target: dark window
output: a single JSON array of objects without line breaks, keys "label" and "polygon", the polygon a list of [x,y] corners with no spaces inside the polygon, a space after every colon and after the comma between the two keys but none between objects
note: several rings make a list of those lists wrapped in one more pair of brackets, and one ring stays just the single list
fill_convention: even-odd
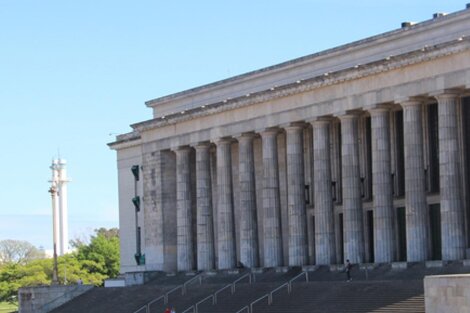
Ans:
[{"label": "dark window", "polygon": [[403,122],[403,111],[397,111],[394,113],[395,123],[395,141],[396,139],[395,147],[396,169],[394,175],[394,197],[400,197],[404,196],[405,192],[405,177],[404,154],[404,145]]},{"label": "dark window", "polygon": [[367,227],[368,247],[368,261],[369,263],[373,263],[375,259],[374,254],[374,230],[373,211],[368,209],[367,214]]},{"label": "dark window", "polygon": [[365,172],[364,170],[365,177],[361,177],[362,195],[363,199],[368,200],[372,200],[372,149],[371,126],[371,118],[367,116],[364,119],[364,139],[365,149],[362,151],[365,151]]},{"label": "dark window", "polygon": [[407,257],[406,236],[406,212],[405,207],[399,207],[396,209],[397,215],[397,235],[398,257],[398,261],[406,261]]},{"label": "dark window", "polygon": [[437,103],[433,103],[427,107],[427,115],[428,121],[427,125],[428,137],[428,149],[429,163],[427,169],[428,188],[428,192],[433,193],[439,192],[439,156],[438,121],[438,112]]},{"label": "dark window", "polygon": [[432,260],[441,260],[442,256],[441,255],[441,223],[440,208],[440,204],[434,204],[429,206],[430,223],[431,235],[431,245],[432,257],[431,255]]}]

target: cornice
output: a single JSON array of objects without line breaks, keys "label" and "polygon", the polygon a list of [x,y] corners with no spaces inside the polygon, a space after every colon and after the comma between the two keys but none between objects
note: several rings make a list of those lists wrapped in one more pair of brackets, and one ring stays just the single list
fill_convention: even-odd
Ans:
[{"label": "cornice", "polygon": [[424,62],[465,51],[470,49],[470,38],[459,38],[455,40],[432,46],[426,46],[420,49],[361,65],[356,66],[333,72],[326,73],[303,80],[260,91],[255,93],[198,107],[178,113],[141,122],[130,125],[134,130],[140,132],[152,129],[171,125],[196,118],[206,116],[251,105],[285,97],[349,81],[402,68],[407,66]]},{"label": "cornice", "polygon": [[123,134],[116,136],[116,141],[106,144],[111,148],[109,149],[118,150],[135,146],[137,146],[141,144],[141,138],[140,134],[136,131],[134,131],[129,133]]},{"label": "cornice", "polygon": [[207,92],[222,87],[260,77],[288,69],[297,67],[301,67],[312,62],[321,62],[324,57],[333,57],[340,54],[347,53],[355,48],[366,49],[371,47],[376,44],[380,44],[389,40],[397,40],[405,37],[412,36],[421,32],[455,22],[467,19],[469,14],[469,9],[462,10],[420,22],[366,38],[342,45],[277,64],[221,80],[164,96],[149,100],[145,102],[146,106],[152,107],[187,97],[192,97],[198,94]]}]

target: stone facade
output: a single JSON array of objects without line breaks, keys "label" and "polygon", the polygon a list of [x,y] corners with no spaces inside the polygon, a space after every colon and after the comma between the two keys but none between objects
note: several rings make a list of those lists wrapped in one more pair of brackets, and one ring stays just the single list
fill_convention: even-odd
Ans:
[{"label": "stone facade", "polygon": [[460,274],[458,275],[444,275],[428,276],[424,278],[425,300],[425,309],[426,313],[456,312],[457,313],[470,312],[470,274]]},{"label": "stone facade", "polygon": [[[461,11],[301,58],[211,84],[146,102],[153,111],[153,119],[132,125],[133,132],[118,136],[110,146],[118,154],[122,272],[153,270],[176,271],[231,269],[239,262],[248,267],[268,267],[337,264],[349,259],[354,263],[368,262],[385,263],[401,261],[464,260],[469,246],[470,192],[470,9]],[[135,214],[130,202],[135,193],[143,198],[141,211]],[[135,187],[130,169],[138,164],[142,178]],[[146,261],[137,266],[133,257],[139,245]]]}]

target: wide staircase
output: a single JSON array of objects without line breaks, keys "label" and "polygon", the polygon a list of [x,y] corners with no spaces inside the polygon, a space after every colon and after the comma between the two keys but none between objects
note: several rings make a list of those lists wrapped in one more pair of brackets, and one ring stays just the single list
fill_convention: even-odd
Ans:
[{"label": "wide staircase", "polygon": [[299,268],[293,268],[284,273],[271,270],[260,273],[252,273],[247,270],[229,274],[225,272],[213,273],[202,273],[196,276],[189,276],[183,273],[171,276],[161,273],[153,280],[145,285],[120,288],[95,288],[52,311],[56,313],[96,313],[100,312],[131,313],[163,313],[166,307],[175,308],[176,312],[223,313],[293,312],[306,313],[350,312],[354,313],[379,312],[385,313],[400,312],[418,313],[424,311],[423,278],[427,275],[469,273],[470,268],[458,262],[439,267],[429,267],[422,263],[413,264],[401,269],[392,268],[391,265],[352,267],[352,282],[346,282],[346,276],[341,270],[328,267],[319,267],[305,273]]}]

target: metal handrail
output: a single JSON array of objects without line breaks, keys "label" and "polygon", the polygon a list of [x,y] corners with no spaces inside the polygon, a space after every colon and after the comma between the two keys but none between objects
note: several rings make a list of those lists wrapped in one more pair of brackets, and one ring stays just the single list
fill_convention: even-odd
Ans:
[{"label": "metal handrail", "polygon": [[198,274],[200,275],[197,275],[191,279],[187,281],[183,284],[183,295],[186,294],[186,289],[187,285],[188,285],[197,279],[199,280],[199,283],[201,286],[202,282],[202,274]]},{"label": "metal handrail", "polygon": [[225,286],[218,290],[214,293],[214,304],[217,304],[217,295],[224,290],[231,287],[232,285],[233,284],[229,284]]},{"label": "metal handrail", "polygon": [[168,302],[168,298],[170,294],[178,290],[178,289],[182,289],[182,295],[184,295],[183,290],[183,286],[181,285],[178,286],[172,289],[166,293],[165,292],[164,299],[164,303],[167,304]]},{"label": "metal handrail", "polygon": [[239,278],[232,283],[232,295],[235,292],[236,288],[236,284],[240,281],[247,277],[248,277],[250,285],[252,282],[252,280],[251,273],[248,273],[244,275]]},{"label": "metal handrail", "polygon": [[[248,313],[253,313],[253,305],[267,297],[268,299],[268,305],[271,305],[273,301],[273,297],[274,293],[280,290],[286,286],[289,294],[292,292],[292,283],[300,277],[305,276],[306,283],[307,282],[309,282],[309,278],[307,272],[304,271],[299,274],[287,282],[276,288],[267,294],[264,295],[250,303]],[[241,313],[242,311],[246,309],[246,306],[239,311],[236,313]]]},{"label": "metal handrail", "polygon": [[250,312],[253,313],[253,305],[262,300],[265,298],[268,298],[268,305],[269,303],[269,294],[265,294],[265,295],[250,303]]},{"label": "metal handrail", "polygon": [[246,310],[247,310],[247,313],[251,313],[250,312],[249,306],[246,306],[244,307],[235,313],[241,313]]},{"label": "metal handrail", "polygon": [[290,294],[290,290],[291,291],[289,287],[289,283],[284,283],[284,284],[276,288],[269,293],[268,300],[268,305],[271,305],[273,301],[273,294],[278,291],[284,288],[285,287],[287,287],[288,294]]},{"label": "metal handrail", "polygon": [[143,310],[141,309],[145,309],[145,312],[148,313],[148,310],[147,305],[145,305],[139,308],[139,309],[132,313],[137,313],[141,311]]},{"label": "metal handrail", "polygon": [[212,298],[213,304],[213,305],[215,304],[214,300],[214,298],[215,300],[214,295],[209,295],[209,296],[201,300],[195,304],[195,313],[198,313],[198,306],[209,299]]},{"label": "metal handrail", "polygon": [[191,306],[182,312],[183,313],[190,312],[188,311],[192,309],[192,312],[195,313],[196,313],[195,308],[195,306],[193,305]]},{"label": "metal handrail", "polygon": [[[147,310],[146,313],[150,313],[150,307],[152,304],[157,302],[162,299],[165,299],[165,296],[166,295],[163,295],[149,302],[146,306],[147,306]],[[165,305],[166,304],[165,300],[164,301]],[[136,313],[138,312],[133,312]]]},{"label": "metal handrail", "polygon": [[309,281],[308,273],[305,271],[302,272],[293,278],[289,280],[290,285],[291,284],[300,277],[303,276],[305,276],[306,282],[310,282]]},{"label": "metal handrail", "polygon": [[[167,304],[169,295],[174,292],[181,288],[182,290],[182,295],[186,294],[186,289],[187,285],[194,281],[194,280],[199,279],[200,284],[202,284],[202,273],[192,278],[181,285],[179,285],[165,293],[165,294],[151,301],[146,305],[147,309],[146,308],[146,313],[150,313],[150,306],[155,303],[161,300],[162,299],[164,300],[164,304]],[[137,311],[133,313],[137,313],[142,309],[141,307],[138,311]]]}]

